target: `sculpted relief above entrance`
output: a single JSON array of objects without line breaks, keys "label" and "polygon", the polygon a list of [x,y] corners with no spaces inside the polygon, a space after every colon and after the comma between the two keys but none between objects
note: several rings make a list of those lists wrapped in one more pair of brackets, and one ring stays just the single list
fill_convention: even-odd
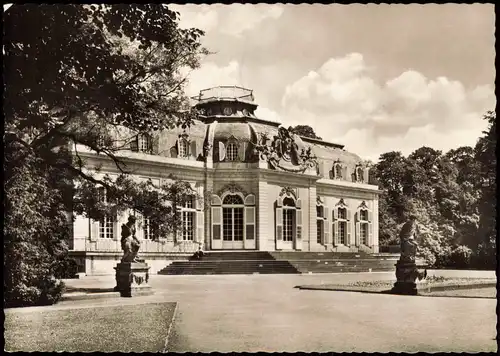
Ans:
[{"label": "sculpted relief above entrance", "polygon": [[266,133],[260,134],[260,138],[255,147],[260,159],[268,162],[272,168],[290,172],[302,173],[309,168],[314,168],[317,164],[317,160],[310,147],[305,148],[300,137],[292,132],[291,128],[280,127],[277,134],[270,139]]}]

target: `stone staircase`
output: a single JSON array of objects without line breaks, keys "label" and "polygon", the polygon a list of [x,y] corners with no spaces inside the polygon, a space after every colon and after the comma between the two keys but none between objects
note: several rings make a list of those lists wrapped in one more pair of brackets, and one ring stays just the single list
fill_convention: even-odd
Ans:
[{"label": "stone staircase", "polygon": [[386,255],[382,256],[360,252],[269,252],[277,260],[287,260],[296,268],[299,273],[334,273],[357,272],[394,271],[396,262],[399,257],[398,255]]},{"label": "stone staircase", "polygon": [[195,275],[218,274],[290,274],[313,273],[330,273],[382,271],[394,271],[394,266],[399,256],[386,254],[378,255],[349,252],[344,253],[330,252],[289,252],[279,251],[275,252],[255,251],[234,251],[218,252],[206,252],[201,260],[192,259],[188,261],[175,261],[158,272],[158,274],[169,275]]}]

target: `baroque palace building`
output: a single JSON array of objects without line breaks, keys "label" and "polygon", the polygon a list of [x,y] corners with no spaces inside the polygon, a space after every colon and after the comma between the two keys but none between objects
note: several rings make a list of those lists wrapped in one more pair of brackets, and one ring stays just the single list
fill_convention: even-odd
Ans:
[{"label": "baroque palace building", "polygon": [[[202,246],[204,251],[223,250],[363,252],[378,253],[378,187],[368,183],[369,168],[360,157],[343,149],[343,145],[291,134],[278,123],[255,117],[256,104],[251,90],[230,86],[202,90],[197,98],[196,107],[203,113],[190,128],[165,131],[152,136],[143,134],[136,136],[117,154],[127,165],[137,180],[151,180],[156,186],[168,181],[171,174],[190,183],[199,195],[207,200],[194,199],[180,208],[184,229],[175,236],[153,236],[148,219],[138,218],[137,234],[141,242],[140,256],[152,267],[151,272],[155,273],[176,259],[185,259]],[[121,225],[126,222],[128,213],[121,216],[109,216],[98,222],[77,215],[73,225],[73,239],[70,244],[71,255],[79,263],[79,271],[89,275],[114,274],[113,268],[121,257]],[[85,156],[90,166],[101,166],[100,174],[119,175],[116,165],[106,157],[80,147],[79,156]]]}]

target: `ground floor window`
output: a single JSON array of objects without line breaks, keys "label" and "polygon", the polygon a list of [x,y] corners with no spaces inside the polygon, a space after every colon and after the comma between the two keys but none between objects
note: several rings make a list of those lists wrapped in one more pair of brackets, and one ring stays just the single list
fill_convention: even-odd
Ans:
[{"label": "ground floor window", "polygon": [[101,238],[112,239],[114,235],[114,220],[111,215],[106,215],[100,219],[99,222],[99,238]]},{"label": "ground floor window", "polygon": [[293,231],[294,221],[295,209],[283,209],[283,241],[285,241],[289,242],[293,241]]},{"label": "ground floor window", "polygon": [[360,244],[365,245],[369,244],[368,243],[368,223],[360,223]]},{"label": "ground floor window", "polygon": [[187,241],[193,241],[194,233],[194,224],[195,212],[193,211],[182,211],[182,240]]},{"label": "ground floor window", "polygon": [[345,245],[346,244],[347,228],[347,222],[345,221],[339,221],[338,224],[338,243],[341,244]]},{"label": "ground floor window", "polygon": [[317,243],[321,244],[322,242],[323,244],[323,220],[317,219]]}]

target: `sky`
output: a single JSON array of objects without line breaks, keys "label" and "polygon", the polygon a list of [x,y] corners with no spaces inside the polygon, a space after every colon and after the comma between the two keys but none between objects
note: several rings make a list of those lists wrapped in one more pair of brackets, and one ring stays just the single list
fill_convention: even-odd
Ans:
[{"label": "sky", "polygon": [[201,67],[190,74],[186,92],[189,96],[198,94],[199,90],[220,85],[237,85],[252,89],[258,108],[257,117],[281,122],[285,126],[304,124],[312,126],[316,133],[327,141],[343,144],[347,150],[376,162],[381,153],[400,150],[405,156],[423,145],[444,151],[466,145],[473,146],[487,124],[482,118],[486,110],[495,110],[496,98],[494,93],[495,59],[494,35],[495,23],[494,4],[367,5],[271,4],[194,5],[168,5],[180,13],[180,26],[184,28],[195,27],[206,31],[201,43],[214,53],[203,59]]}]

